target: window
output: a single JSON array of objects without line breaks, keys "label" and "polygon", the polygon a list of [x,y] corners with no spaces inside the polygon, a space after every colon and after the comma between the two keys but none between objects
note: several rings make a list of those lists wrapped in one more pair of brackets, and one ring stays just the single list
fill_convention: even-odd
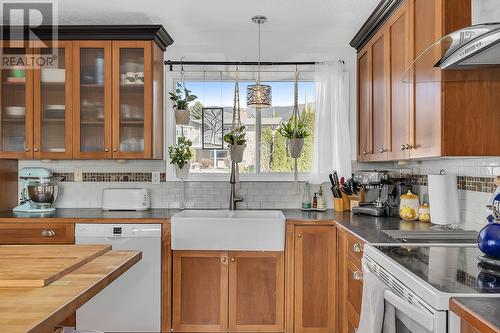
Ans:
[{"label": "window", "polygon": [[[247,81],[240,81],[240,95],[241,117],[242,124],[247,128],[247,145],[243,160],[239,165],[240,173],[284,173],[293,171],[293,159],[288,157],[285,139],[276,131],[280,123],[289,119],[293,111],[294,81],[288,81],[262,82],[272,86],[273,98],[273,107],[260,110],[260,121],[255,109],[246,107],[246,87],[255,82]],[[231,130],[235,81],[223,81],[211,80],[190,80],[185,82],[186,88],[199,98],[190,108],[191,114],[190,125],[182,127],[177,125],[176,132],[178,138],[182,133],[193,142],[193,156],[190,173],[230,173],[230,159],[226,143],[219,149],[203,149],[203,127],[207,131],[211,126],[203,116],[203,108],[223,108],[223,116],[218,118],[222,123],[222,130],[224,134]],[[308,81],[299,81],[299,110],[306,120],[309,131],[311,135],[306,138],[303,153],[298,162],[298,168],[301,173],[310,171],[312,160],[312,149],[314,133],[314,122],[315,116],[314,99],[315,95],[314,82]],[[256,137],[260,133],[259,141]]]}]

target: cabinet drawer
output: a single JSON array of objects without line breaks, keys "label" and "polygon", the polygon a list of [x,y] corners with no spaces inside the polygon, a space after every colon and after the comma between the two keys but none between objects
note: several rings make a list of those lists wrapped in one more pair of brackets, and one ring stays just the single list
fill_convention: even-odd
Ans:
[{"label": "cabinet drawer", "polygon": [[62,223],[21,223],[0,223],[0,244],[74,244],[74,224],[70,223],[66,224]]},{"label": "cabinet drawer", "polygon": [[364,242],[359,239],[351,234],[347,233],[346,235],[347,243],[346,241],[347,247],[347,251],[349,258],[351,258],[359,267],[361,264],[361,259],[363,255],[363,250]]},{"label": "cabinet drawer", "polygon": [[347,284],[346,297],[347,301],[352,308],[358,315],[361,311],[362,292],[363,286],[362,277],[362,271],[352,260],[348,260],[346,274],[347,274],[346,278]]}]

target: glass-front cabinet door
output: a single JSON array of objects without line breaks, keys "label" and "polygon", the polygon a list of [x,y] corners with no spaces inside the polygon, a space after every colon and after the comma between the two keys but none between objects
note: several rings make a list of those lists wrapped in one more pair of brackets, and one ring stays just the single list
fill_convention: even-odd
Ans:
[{"label": "glass-front cabinet door", "polygon": [[13,60],[7,64],[2,61],[2,66],[0,72],[0,158],[33,158],[33,72],[30,68],[15,64],[20,64],[14,59],[28,58],[32,53],[31,49],[17,48],[10,48],[4,41],[1,45],[0,52],[2,56],[2,60]]},{"label": "glass-front cabinet door", "polygon": [[89,159],[104,159],[112,157],[111,146],[112,141],[111,102],[112,83],[111,64],[112,41],[74,41],[74,48],[74,110],[74,137],[73,141],[74,153],[74,158]]},{"label": "glass-front cabinet door", "polygon": [[72,78],[72,41],[59,41],[55,44],[45,43],[49,47],[37,48],[35,52],[39,59],[40,67],[34,67],[34,95],[33,99],[34,109],[34,143],[33,150],[35,159],[72,159],[72,153]]},{"label": "glass-front cabinet door", "polygon": [[113,144],[113,158],[150,158],[152,145],[152,130],[151,126],[152,108],[152,49],[150,41],[113,41]]}]

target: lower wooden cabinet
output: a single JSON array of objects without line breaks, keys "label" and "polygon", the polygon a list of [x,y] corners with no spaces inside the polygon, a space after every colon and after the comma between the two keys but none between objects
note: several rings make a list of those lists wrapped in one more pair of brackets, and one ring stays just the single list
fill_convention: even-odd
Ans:
[{"label": "lower wooden cabinet", "polygon": [[229,331],[252,331],[279,332],[283,330],[284,296],[284,265],[282,252],[236,252],[230,253],[229,284]]},{"label": "lower wooden cabinet", "polygon": [[177,332],[199,332],[252,331],[278,332],[283,331],[284,291],[284,265],[282,252],[248,252],[174,251],[173,268],[174,275],[173,288],[173,330]]},{"label": "lower wooden cabinet", "polygon": [[336,285],[337,281],[336,264],[336,228],[332,225],[297,225],[294,230],[293,251],[293,311],[293,326],[292,331],[298,333],[330,333],[336,331]]},{"label": "lower wooden cabinet", "polygon": [[339,229],[337,238],[338,242],[338,302],[339,306],[338,317],[339,315],[337,326],[338,332],[345,333],[354,333],[357,329],[360,317],[363,285],[362,280],[361,260],[362,254],[363,242],[347,232]]},{"label": "lower wooden cabinet", "polygon": [[41,223],[37,222],[33,223],[25,222],[27,223],[0,223],[0,244],[5,245],[27,244],[31,245],[48,244],[74,244],[74,223]]}]

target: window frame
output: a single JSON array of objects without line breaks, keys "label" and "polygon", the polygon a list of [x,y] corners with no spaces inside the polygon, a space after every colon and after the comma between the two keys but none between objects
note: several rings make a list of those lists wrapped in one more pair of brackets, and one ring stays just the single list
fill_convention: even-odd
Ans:
[{"label": "window frame", "polygon": [[[170,72],[165,69],[166,72],[164,76],[170,78],[166,80],[164,95],[165,105],[164,125],[166,172],[166,182],[181,180],[176,177],[175,167],[170,163],[170,159],[168,153],[168,147],[175,144],[177,132],[175,120],[175,113],[173,112],[172,101],[170,100],[168,92],[173,91],[177,81],[181,80],[181,74]],[[252,173],[239,173],[239,181],[265,181],[294,182],[294,172],[262,172],[259,170]],[[208,182],[228,182],[230,177],[230,172],[226,173],[190,173],[185,181]],[[302,172],[298,171],[298,181],[308,181],[311,172]],[[202,81],[204,77],[190,77],[184,81],[198,80]],[[261,128],[261,124],[256,122],[256,127]],[[275,80],[275,82],[283,81],[288,82],[290,80]],[[314,82],[311,80],[301,80],[306,81]]]}]

